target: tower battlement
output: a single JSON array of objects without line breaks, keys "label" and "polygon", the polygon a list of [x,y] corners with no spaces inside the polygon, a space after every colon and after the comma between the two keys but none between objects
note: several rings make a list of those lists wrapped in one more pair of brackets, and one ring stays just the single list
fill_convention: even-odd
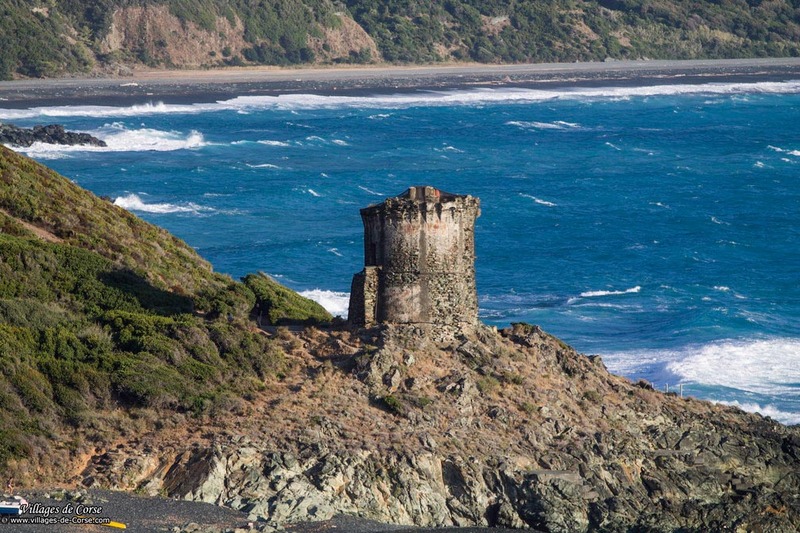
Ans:
[{"label": "tower battlement", "polygon": [[421,323],[452,325],[477,323],[477,296],[475,278],[474,224],[481,211],[479,199],[467,195],[454,195],[429,186],[411,187],[402,194],[360,210],[364,226],[365,269],[353,277],[349,309],[350,323],[364,327],[378,323],[410,324]]}]

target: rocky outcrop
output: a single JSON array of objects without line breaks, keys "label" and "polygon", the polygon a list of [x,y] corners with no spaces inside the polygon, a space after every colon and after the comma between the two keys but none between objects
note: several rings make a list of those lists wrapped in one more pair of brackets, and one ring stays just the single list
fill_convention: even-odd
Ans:
[{"label": "rocky outcrop", "polygon": [[100,44],[100,52],[106,54],[134,52],[141,61],[183,68],[193,68],[214,65],[224,58],[237,55],[247,46],[244,37],[244,26],[237,17],[233,23],[223,16],[216,17],[213,29],[204,29],[189,21],[182,20],[171,13],[167,5],[153,5],[148,4],[141,6],[127,6],[118,8],[114,11],[109,31]]},{"label": "rocky outcrop", "polygon": [[389,523],[428,526],[501,526],[554,532],[609,531],[796,531],[800,523],[800,430],[732,408],[656,391],[644,383],[635,384],[607,372],[600,359],[583,356],[534,326],[518,325],[498,333],[482,326],[470,331],[387,326],[379,330],[281,333],[293,367],[280,386],[271,387],[261,408],[233,426],[201,429],[206,438],[182,447],[175,442],[192,442],[185,437],[143,448],[141,441],[95,460],[80,474],[85,484],[126,488],[230,506],[274,526],[349,514]]},{"label": "rocky outcrop", "polygon": [[8,124],[0,124],[0,144],[22,147],[28,147],[37,142],[65,145],[85,145],[105,147],[105,142],[89,134],[66,131],[62,125],[54,124],[44,126],[38,125],[31,128],[21,128]]}]

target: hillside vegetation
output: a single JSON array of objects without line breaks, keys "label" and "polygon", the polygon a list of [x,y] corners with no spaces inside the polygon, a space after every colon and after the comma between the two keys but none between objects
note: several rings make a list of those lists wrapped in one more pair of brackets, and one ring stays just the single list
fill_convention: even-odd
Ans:
[{"label": "hillside vegetation", "polygon": [[86,72],[125,73],[130,66],[197,67],[255,64],[283,65],[387,62],[410,63],[447,61],[508,62],[539,62],[617,59],[674,59],[791,56],[800,55],[800,3],[796,0],[554,0],[550,1],[430,0],[277,0],[268,2],[261,0],[0,0],[0,78],[53,76]]},{"label": "hillside vegetation", "polygon": [[241,407],[268,382],[280,379],[287,363],[282,350],[249,318],[255,307],[271,310],[261,323],[321,323],[332,319],[321,307],[259,274],[248,281],[257,292],[216,272],[187,245],[165,231],[94,195],[33,161],[0,146],[0,466],[23,457],[46,469],[91,444],[108,443],[130,431],[135,419],[148,410],[158,409],[159,417],[219,415]]}]

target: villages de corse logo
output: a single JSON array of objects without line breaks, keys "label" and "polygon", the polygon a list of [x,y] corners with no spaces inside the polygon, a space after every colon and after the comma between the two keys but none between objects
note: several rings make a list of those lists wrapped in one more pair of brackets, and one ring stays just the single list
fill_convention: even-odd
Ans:
[{"label": "villages de corse logo", "polygon": [[93,506],[82,504],[67,503],[62,506],[54,505],[44,505],[39,502],[20,506],[20,513],[24,515],[37,515],[48,516],[56,514],[73,515],[100,515],[103,511],[102,506]]}]

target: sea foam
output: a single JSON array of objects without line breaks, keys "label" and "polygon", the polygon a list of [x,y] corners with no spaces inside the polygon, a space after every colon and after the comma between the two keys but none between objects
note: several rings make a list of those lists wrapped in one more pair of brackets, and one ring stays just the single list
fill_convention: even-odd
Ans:
[{"label": "sea foam", "polygon": [[348,315],[349,300],[350,294],[345,292],[340,292],[318,289],[300,291],[299,294],[318,303],[330,313],[335,316],[338,316],[346,319]]},{"label": "sea foam", "polygon": [[[487,88],[445,91],[420,91],[400,94],[364,96],[333,96],[306,94],[286,94],[275,96],[242,96],[227,100],[210,103],[188,104],[167,104],[160,102],[124,107],[100,106],[74,106],[40,107],[25,109],[0,109],[0,120],[14,120],[45,117],[59,118],[68,117],[125,117],[170,114],[192,114],[230,110],[236,112],[263,109],[287,110],[341,108],[398,109],[420,106],[445,106],[522,103],[561,100],[608,99],[614,100],[641,97],[703,94],[722,95],[757,94],[789,94],[800,93],[800,80],[778,82],[684,84],[629,87],[574,88],[555,90],[509,88]],[[538,124],[540,128],[573,128],[576,124],[561,121],[550,123],[529,123]]]},{"label": "sea foam", "polygon": [[203,134],[195,130],[185,133],[174,131],[165,131],[148,128],[134,129],[130,130],[117,122],[92,131],[88,132],[106,142],[107,146],[102,147],[83,145],[57,145],[38,142],[29,147],[15,148],[31,157],[45,159],[54,159],[72,152],[132,152],[155,151],[161,152],[200,148],[208,145],[204,138]]},{"label": "sea foam", "polygon": [[523,197],[528,198],[534,201],[534,203],[545,206],[550,207],[556,207],[557,205],[555,203],[541,199],[532,195],[521,193],[520,192],[520,196]]},{"label": "sea foam", "polygon": [[683,381],[735,388],[740,390],[767,395],[786,395],[800,398],[800,339],[786,338],[739,340],[720,341],[697,347],[689,347],[682,350],[667,365],[667,369],[680,377]]},{"label": "sea foam", "polygon": [[580,297],[585,298],[598,297],[629,294],[638,293],[642,290],[640,286],[636,286],[625,290],[608,290],[588,291],[580,293]]},{"label": "sea foam", "polygon": [[145,203],[137,194],[129,194],[129,195],[117,197],[114,201],[115,205],[122,207],[128,210],[159,214],[176,213],[190,213],[199,214],[204,213],[208,214],[216,211],[212,208],[191,203],[182,204],[182,205],[167,203]]}]

